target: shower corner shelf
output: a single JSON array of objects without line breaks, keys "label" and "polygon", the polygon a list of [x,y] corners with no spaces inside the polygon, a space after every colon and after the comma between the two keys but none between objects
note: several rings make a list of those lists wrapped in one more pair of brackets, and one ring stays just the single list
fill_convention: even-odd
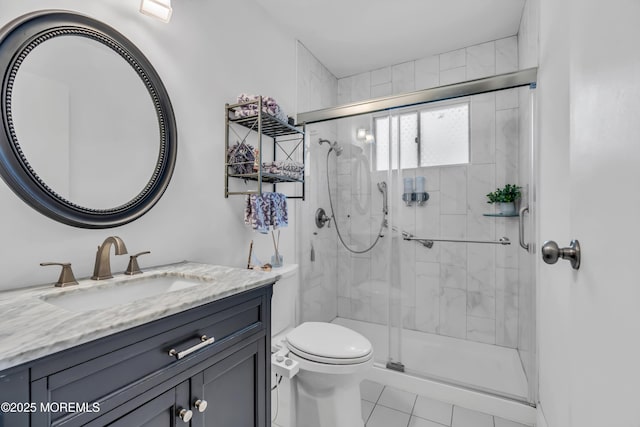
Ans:
[{"label": "shower corner shelf", "polygon": [[518,213],[511,214],[493,213],[484,213],[483,216],[490,217],[517,217],[519,216]]},{"label": "shower corner shelf", "polygon": [[[276,185],[280,183],[301,185],[300,195],[292,196],[287,195],[288,198],[305,200],[304,170],[300,179],[289,176],[267,172],[264,167],[265,157],[276,161],[279,154],[284,156],[283,161],[293,161],[297,156],[304,169],[305,149],[305,125],[294,126],[279,119],[267,113],[262,110],[262,97],[252,101],[233,104],[225,104],[225,198],[231,195],[263,194],[263,184],[272,185],[272,191],[276,192]],[[230,138],[236,136],[238,143],[246,143],[249,138],[256,140],[255,146],[259,151],[259,170],[251,173],[235,173],[230,167],[234,165],[229,162],[228,155],[231,144]],[[243,191],[229,191],[229,178],[241,179],[258,183],[252,189]],[[243,107],[251,106],[255,105],[256,114],[248,116],[237,116],[236,111]],[[266,137],[270,139],[270,143],[262,139]]]}]

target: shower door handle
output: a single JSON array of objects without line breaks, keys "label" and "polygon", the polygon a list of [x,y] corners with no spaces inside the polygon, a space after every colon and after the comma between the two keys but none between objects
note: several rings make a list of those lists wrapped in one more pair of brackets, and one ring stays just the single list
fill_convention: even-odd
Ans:
[{"label": "shower door handle", "polygon": [[530,244],[524,242],[524,214],[529,212],[529,208],[530,207],[526,206],[520,209],[519,214],[519,243],[521,247],[527,251],[529,251]]}]

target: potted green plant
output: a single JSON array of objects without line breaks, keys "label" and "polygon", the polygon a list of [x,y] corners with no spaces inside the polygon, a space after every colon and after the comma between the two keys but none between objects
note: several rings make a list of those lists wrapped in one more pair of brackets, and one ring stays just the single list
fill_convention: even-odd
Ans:
[{"label": "potted green plant", "polygon": [[504,188],[497,188],[496,191],[487,194],[488,202],[486,202],[491,204],[496,203],[501,214],[504,215],[516,215],[516,209],[515,202],[521,198],[521,187],[513,184],[506,184]]}]

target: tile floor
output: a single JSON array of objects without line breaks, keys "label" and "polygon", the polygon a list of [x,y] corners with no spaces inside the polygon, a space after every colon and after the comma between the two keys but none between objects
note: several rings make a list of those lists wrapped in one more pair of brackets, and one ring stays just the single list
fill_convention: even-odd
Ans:
[{"label": "tile floor", "polygon": [[362,415],[367,427],[503,427],[527,427],[527,426],[490,415],[445,403],[370,381],[366,380],[361,383],[362,409]]},{"label": "tile floor", "polygon": [[[362,415],[366,427],[529,427],[522,424],[450,404],[438,401],[368,380],[364,380],[361,384],[361,403]],[[276,423],[272,427],[279,427]]]}]

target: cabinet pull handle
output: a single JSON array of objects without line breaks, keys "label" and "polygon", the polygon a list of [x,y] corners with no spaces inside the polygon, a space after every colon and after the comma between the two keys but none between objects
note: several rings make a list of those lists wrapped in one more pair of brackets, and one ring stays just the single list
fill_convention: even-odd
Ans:
[{"label": "cabinet pull handle", "polygon": [[214,337],[208,338],[206,335],[202,335],[200,338],[202,342],[180,352],[175,349],[172,349],[168,352],[169,356],[174,357],[179,360],[198,350],[214,343],[215,339]]},{"label": "cabinet pull handle", "polygon": [[202,413],[203,412],[207,409],[208,403],[206,400],[203,400],[199,399],[194,402],[194,406],[198,411]]},{"label": "cabinet pull handle", "polygon": [[184,409],[180,409],[178,414],[181,420],[185,423],[190,423],[188,422],[192,419],[193,413],[191,410]]}]

